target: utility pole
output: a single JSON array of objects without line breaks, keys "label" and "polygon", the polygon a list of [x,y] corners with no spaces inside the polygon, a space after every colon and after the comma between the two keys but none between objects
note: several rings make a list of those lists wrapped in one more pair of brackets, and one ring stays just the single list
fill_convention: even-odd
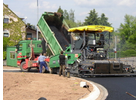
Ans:
[{"label": "utility pole", "polygon": [[117,36],[115,36],[115,52],[114,50],[115,56],[115,61],[117,57]]},{"label": "utility pole", "polygon": [[[37,23],[38,21],[38,11],[39,13],[38,8],[38,0],[37,1]],[[37,27],[36,36],[37,34],[36,38],[38,41],[38,29]]]}]

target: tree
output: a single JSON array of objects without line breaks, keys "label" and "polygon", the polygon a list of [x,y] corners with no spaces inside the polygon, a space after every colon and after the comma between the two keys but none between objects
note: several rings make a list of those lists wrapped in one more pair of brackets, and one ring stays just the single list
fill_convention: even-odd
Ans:
[{"label": "tree", "polygon": [[27,29],[28,27],[32,29],[37,30],[37,29],[35,25],[31,25],[30,23],[27,23],[26,26]]},{"label": "tree", "polygon": [[119,45],[121,49],[122,53],[123,52],[122,54],[125,56],[135,56],[136,54],[136,17],[129,15],[126,14],[124,17],[124,24],[122,23],[120,24],[120,28],[118,29],[120,40],[120,45]]},{"label": "tree", "polygon": [[78,26],[83,26],[83,23],[79,20],[78,19],[76,23],[77,25]]},{"label": "tree", "polygon": [[74,22],[70,20],[65,20],[68,25],[70,28],[75,27],[77,27],[77,24]]},{"label": "tree", "polygon": [[102,13],[100,18],[99,19],[100,23],[99,21],[100,25],[108,26],[112,26],[111,25],[108,21],[108,18],[104,16],[106,15],[103,13]]},{"label": "tree", "polygon": [[69,12],[69,20],[72,20],[70,21],[75,22],[74,10],[71,9]]},{"label": "tree", "polygon": [[66,9],[65,11],[64,9],[63,15],[66,20],[69,20],[69,14]]},{"label": "tree", "polygon": [[57,11],[58,12],[62,14],[63,16],[63,9],[62,11],[61,7],[60,5]]},{"label": "tree", "polygon": [[120,34],[120,38],[123,42],[125,39],[125,42],[132,43],[132,44],[136,44],[136,17],[129,15],[126,14],[125,17],[124,21],[126,22],[123,24],[121,22],[120,28],[118,30]]},{"label": "tree", "polygon": [[85,20],[84,25],[98,25],[111,26],[111,25],[108,21],[108,19],[103,12],[101,15],[101,17],[98,17],[98,13],[94,10],[96,9],[94,9],[90,11],[89,16],[87,16]]},{"label": "tree", "polygon": [[90,11],[89,16],[87,16],[85,20],[84,25],[99,25],[99,22],[98,13],[96,13],[95,9],[94,9]]},{"label": "tree", "polygon": [[70,28],[78,26],[77,25],[77,23],[75,21],[74,10],[71,9],[68,13],[67,10],[64,10],[63,15],[65,19],[66,22]]}]

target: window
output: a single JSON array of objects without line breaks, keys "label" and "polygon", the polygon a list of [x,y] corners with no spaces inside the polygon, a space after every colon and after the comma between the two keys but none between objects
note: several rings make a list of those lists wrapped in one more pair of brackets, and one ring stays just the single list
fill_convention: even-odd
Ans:
[{"label": "window", "polygon": [[28,38],[32,39],[32,33],[27,33],[26,39],[27,38],[28,40]]},{"label": "window", "polygon": [[18,44],[18,51],[22,51],[22,44]]},{"label": "window", "polygon": [[22,51],[22,44],[18,44],[16,45],[17,51]]},{"label": "window", "polygon": [[9,18],[4,18],[4,23],[9,23]]},{"label": "window", "polygon": [[9,37],[9,33],[4,33],[3,36],[5,37]]},{"label": "window", "polygon": [[36,44],[38,45],[36,46],[41,48],[43,46],[40,44]]},{"label": "window", "polygon": [[4,30],[3,33],[4,38],[5,37],[9,37],[10,35],[8,30]]},{"label": "window", "polygon": [[35,44],[30,45],[32,44],[28,44],[28,47],[33,47],[34,49],[35,45]]},{"label": "window", "polygon": [[10,59],[15,59],[15,53],[16,52],[12,51],[10,53]]}]

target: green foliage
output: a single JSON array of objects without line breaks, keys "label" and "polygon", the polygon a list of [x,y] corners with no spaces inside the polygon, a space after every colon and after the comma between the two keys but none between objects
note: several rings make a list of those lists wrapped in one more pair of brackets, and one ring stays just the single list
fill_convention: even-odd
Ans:
[{"label": "green foliage", "polygon": [[3,51],[3,59],[6,59],[6,51]]},{"label": "green foliage", "polygon": [[125,21],[124,19],[125,23],[123,25],[121,22],[120,28],[118,30],[120,34],[119,33],[120,37],[120,38],[122,41],[125,40],[125,42],[136,44],[136,17],[129,15],[126,14],[125,17]]},{"label": "green foliage", "polygon": [[63,15],[65,19],[65,20],[69,20],[73,22],[75,22],[74,10],[71,9],[68,13],[67,10],[64,10]]},{"label": "green foliage", "polygon": [[84,25],[98,25],[111,26],[111,25],[108,21],[108,19],[103,12],[101,15],[101,17],[98,17],[98,13],[94,10],[96,9],[94,9],[90,11],[89,16],[87,16],[85,20]]},{"label": "green foliage", "polygon": [[73,22],[75,22],[74,10],[71,9],[69,12],[69,20]]},{"label": "green foliage", "polygon": [[90,11],[89,16],[87,16],[85,20],[84,25],[99,25],[99,21],[98,14],[95,10],[96,9],[94,9]]},{"label": "green foliage", "polygon": [[82,22],[79,20],[78,19],[76,23],[78,27],[79,26],[83,26],[84,25],[83,22]]},{"label": "green foliage", "polygon": [[[24,25],[18,21],[16,22],[15,22],[11,19],[9,19],[13,22],[11,23],[5,23],[3,24],[3,28],[7,28],[6,29],[10,30],[10,35],[9,39],[10,37],[8,45],[10,46],[14,46],[15,45],[21,40],[22,40],[22,34],[26,33],[21,31],[21,27]],[[18,20],[19,20],[19,19],[18,18]]]},{"label": "green foliage", "polygon": [[121,54],[123,54],[125,56],[136,56],[136,17],[129,15],[126,14],[125,16],[124,23],[123,25],[121,22],[120,27],[118,30],[119,35],[120,39],[120,43],[119,45],[121,52],[122,50]]},{"label": "green foliage", "polygon": [[3,59],[6,59],[6,49],[8,45],[10,38],[8,37],[3,37]]},{"label": "green foliage", "polygon": [[99,24],[102,25],[106,26],[110,26],[112,25],[108,22],[108,18],[104,16],[106,15],[103,13],[102,13],[100,18],[99,19]]},{"label": "green foliage", "polygon": [[67,24],[70,28],[75,27],[77,27],[77,24],[74,22],[70,20],[65,20]]},{"label": "green foliage", "polygon": [[7,28],[8,26],[8,24],[7,23],[3,23],[3,29]]},{"label": "green foliage", "polygon": [[63,9],[62,11],[61,7],[60,5],[57,11],[58,12],[62,14],[63,16]]},{"label": "green foliage", "polygon": [[136,51],[134,50],[127,50],[125,51],[118,51],[117,53],[117,57],[121,57],[119,58],[126,57],[132,57],[136,56]]},{"label": "green foliage", "polygon": [[77,25],[75,21],[74,10],[71,9],[69,12],[66,10],[63,11],[60,6],[57,12],[61,12],[59,13],[63,14],[65,20],[67,24],[70,28],[75,27],[77,27]]},{"label": "green foliage", "polygon": [[7,37],[3,37],[3,51],[6,51],[6,48],[9,42],[9,39],[11,38]]},{"label": "green foliage", "polygon": [[[25,30],[23,30],[25,27],[25,23],[19,18],[13,13],[15,12],[13,12],[9,9],[4,7],[3,12],[3,16],[6,15],[7,15],[11,16],[9,20],[10,20],[10,23],[3,23],[3,29],[7,29],[10,33],[10,39],[8,44],[9,46],[13,46],[18,43],[18,41],[22,40],[23,39],[25,38],[21,37],[25,34]],[[16,18],[17,20],[18,21],[13,21],[13,18]]]},{"label": "green foliage", "polygon": [[36,26],[34,25],[30,25],[32,24],[28,23],[27,22],[26,27],[30,27],[32,29],[37,30]]},{"label": "green foliage", "polygon": [[69,14],[66,9],[65,11],[64,9],[63,15],[66,20],[69,20]]},{"label": "green foliage", "polygon": [[[134,50],[127,50],[123,51],[117,51],[117,58],[130,57],[135,57],[136,55],[136,51]],[[115,53],[114,52],[110,52],[109,54],[110,58],[115,58]]]}]

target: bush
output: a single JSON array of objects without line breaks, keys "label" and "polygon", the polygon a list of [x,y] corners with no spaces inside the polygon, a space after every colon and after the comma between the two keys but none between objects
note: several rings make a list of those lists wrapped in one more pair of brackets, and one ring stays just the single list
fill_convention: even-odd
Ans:
[{"label": "bush", "polygon": [[3,60],[7,59],[6,58],[6,51],[3,51]]},{"label": "bush", "polygon": [[[128,50],[124,51],[118,51],[117,53],[117,57],[132,57],[136,56],[136,51],[134,50]],[[119,55],[119,53],[120,53],[120,54]]]}]

